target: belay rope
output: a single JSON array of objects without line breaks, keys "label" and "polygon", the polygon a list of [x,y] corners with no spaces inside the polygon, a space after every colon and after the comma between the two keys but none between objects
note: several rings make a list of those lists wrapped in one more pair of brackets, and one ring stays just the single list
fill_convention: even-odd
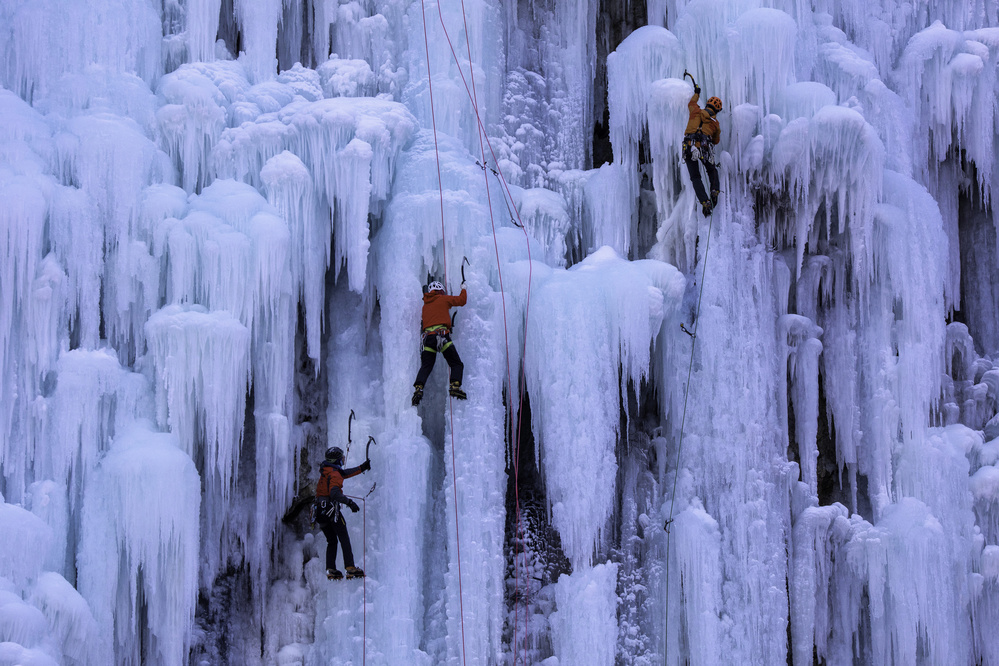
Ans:
[{"label": "belay rope", "polygon": [[702,264],[702,274],[697,303],[695,310],[693,325],[693,330],[689,330],[681,323],[679,328],[691,338],[691,350],[687,378],[684,391],[684,398],[678,442],[675,468],[670,501],[670,509],[669,514],[664,524],[664,529],[666,533],[666,560],[664,582],[666,588],[665,599],[665,612],[663,637],[663,663],[667,664],[667,657],[669,625],[669,599],[670,581],[669,577],[670,561],[671,529],[673,520],[677,481],[679,472],[690,383],[699,323],[699,316],[703,294],[712,227],[714,210],[712,209],[709,221]]},{"label": "belay rope", "polygon": [[[528,272],[527,295],[525,305],[523,347],[521,358],[518,420],[513,436],[515,440],[513,459],[516,515],[516,535],[521,534],[521,513],[519,497],[519,475],[520,435],[525,387],[523,380],[533,268],[529,239],[519,212],[514,207],[519,223],[514,223],[524,231],[528,257]],[[485,163],[485,149],[488,145],[494,163],[499,163],[480,117],[474,85],[474,68],[470,66],[470,74],[472,86],[470,90],[443,19],[439,2],[437,7],[441,25],[470,101],[477,121],[480,150]],[[509,358],[509,335],[506,311],[505,293],[489,185],[488,174],[484,172],[486,191],[495,251],[503,314],[508,386],[512,390],[513,386]],[[442,243],[444,247],[443,261],[446,281],[446,237],[444,230],[443,186],[442,186],[434,107],[424,0],[420,0],[424,25],[425,50],[427,59],[427,73],[441,204]],[[449,405],[451,424],[452,464],[455,505],[456,552],[458,562],[459,606],[461,610],[462,660],[465,661],[465,650],[461,574],[460,545],[458,526],[455,459],[454,452],[453,405],[449,396]],[[472,62],[464,1],[460,0],[465,31],[468,62]],[[508,199],[512,201],[512,195],[503,173],[495,172],[505,191],[504,201],[510,210]],[[518,611],[515,606],[515,617],[512,646],[515,665],[517,661],[516,644]],[[515,577],[515,598],[519,597],[519,582],[520,576],[516,553],[514,557]],[[525,613],[525,629],[528,620]],[[526,640],[524,661],[526,661]]]},{"label": "belay rope", "polygon": [[[366,613],[367,609],[366,596],[367,567],[366,562],[366,500],[375,489],[377,484],[373,483],[370,489],[363,497],[346,495],[349,498],[362,501],[362,568],[365,572],[362,581],[362,664],[366,664],[366,649],[367,645],[366,630]],[[352,409],[348,418],[348,441],[347,450],[343,457],[346,464],[352,438],[351,429],[352,420],[356,417]],[[365,461],[370,460],[370,445],[377,442],[374,437],[369,435],[365,448]]]},{"label": "belay rope", "polygon": [[[441,172],[432,85],[432,75],[430,67],[429,46],[426,23],[425,10],[425,0],[421,0],[421,9],[423,20],[427,69],[427,75],[434,140],[440,199],[442,247],[444,274],[444,281],[447,285],[446,234],[445,229],[443,187]],[[448,399],[451,437],[452,477],[456,542],[456,550],[457,570],[459,586],[459,605],[461,636],[461,646],[462,664],[466,663],[462,581],[461,568],[459,518],[457,503],[457,475],[455,465],[453,415],[453,401],[450,395]]]}]

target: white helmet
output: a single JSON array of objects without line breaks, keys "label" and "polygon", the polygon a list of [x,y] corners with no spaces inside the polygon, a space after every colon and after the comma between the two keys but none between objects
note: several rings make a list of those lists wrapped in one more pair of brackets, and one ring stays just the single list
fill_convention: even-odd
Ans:
[{"label": "white helmet", "polygon": [[427,291],[430,292],[435,291],[439,291],[444,292],[444,287],[442,283],[438,281],[434,281],[428,284]]}]

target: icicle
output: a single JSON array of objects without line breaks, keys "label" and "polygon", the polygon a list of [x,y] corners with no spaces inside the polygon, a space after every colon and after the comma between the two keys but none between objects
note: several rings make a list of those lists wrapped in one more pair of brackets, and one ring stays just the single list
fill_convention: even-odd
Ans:
[{"label": "icicle", "polygon": [[[536,188],[522,190],[518,188],[514,193],[516,205],[520,218],[531,235],[540,241],[546,263],[555,266],[566,266],[566,237],[569,232],[570,220],[565,200],[561,195],[548,189]],[[606,243],[592,244],[590,247],[595,248]]]},{"label": "icicle", "polygon": [[603,165],[593,172],[586,182],[584,189],[586,206],[585,211],[583,233],[584,251],[591,253],[606,245],[623,257],[628,257],[636,230],[637,216],[634,204],[638,184],[636,179],[629,171],[627,166],[617,163]]},{"label": "icicle", "polygon": [[215,46],[220,16],[221,0],[188,0],[186,4],[186,24],[187,46],[188,55],[191,61],[215,61]]},{"label": "icicle", "polygon": [[619,397],[630,382],[637,386],[650,367],[649,347],[666,313],[679,305],[683,281],[677,270],[658,261],[626,262],[605,246],[568,271],[555,272],[534,282],[531,308],[550,315],[530,318],[528,335],[534,351],[528,359],[526,373],[532,399],[533,427],[539,440],[552,510],[553,523],[561,535],[564,550],[576,567],[589,564],[603,524],[613,508],[613,493],[594,493],[588,490],[603,484],[616,468],[614,450],[619,428]]},{"label": "icicle", "polygon": [[97,633],[97,624],[86,601],[69,582],[57,573],[47,572],[40,575],[31,590],[30,602],[43,612],[62,655],[71,662],[92,663],[97,659],[94,646],[100,643]]},{"label": "icicle", "polygon": [[[763,7],[743,12],[735,22],[729,42],[730,65],[727,78],[731,81],[730,96],[725,102],[733,107],[744,102],[756,104],[766,113],[770,111],[770,104],[778,92],[794,81],[795,61],[795,44],[797,36],[797,25],[792,17],[777,9]],[[753,48],[757,44],[768,44],[766,49]]]},{"label": "icicle", "polygon": [[316,70],[321,79],[323,91],[326,97],[373,97],[377,89],[377,80],[369,64],[363,60],[342,59],[332,55],[329,60],[318,66]]},{"label": "icicle", "polygon": [[249,331],[226,311],[210,312],[200,307],[171,305],[155,313],[145,326],[156,373],[157,421],[175,433],[183,451],[196,459],[209,487],[215,486],[225,498],[231,490],[231,480],[238,462],[249,376]]},{"label": "icicle", "polygon": [[[695,504],[677,515],[671,528],[675,534],[676,559],[683,598],[674,600],[675,608],[670,609],[672,618],[685,617],[685,641],[690,647],[691,663],[711,664],[720,661],[720,646],[722,598],[721,591],[722,582],[719,568],[721,538],[718,523],[699,506]],[[682,614],[674,612],[683,608]]]},{"label": "icicle", "polygon": [[834,595],[837,581],[833,580],[835,559],[841,544],[836,537],[847,517],[846,508],[839,504],[828,506],[807,508],[795,521],[789,575],[789,588],[791,600],[791,630],[793,662],[795,666],[806,666],[813,663],[813,650],[822,658],[829,655],[829,640],[834,631],[834,625],[842,619],[830,616],[830,610],[837,610],[830,597]]},{"label": "icicle", "polygon": [[676,79],[663,79],[652,84],[649,93],[646,113],[648,118],[649,150],[653,164],[653,183],[656,194],[657,206],[660,218],[667,216],[672,209],[676,196],[675,183],[681,179],[682,145],[685,127],[689,118],[689,110],[687,105],[693,93],[692,87],[687,82]]},{"label": "icicle", "polygon": [[325,273],[330,263],[330,244],[328,240],[331,233],[329,213],[322,210],[313,188],[313,179],[307,168],[298,157],[287,150],[267,161],[261,172],[261,179],[267,189],[269,201],[289,224],[292,279],[298,294],[304,302],[307,348],[310,357],[318,362],[320,350],[321,319],[324,308],[323,298]]},{"label": "icicle", "polygon": [[634,172],[638,162],[638,145],[647,122],[647,107],[653,82],[668,77],[681,78],[683,57],[678,39],[666,29],[653,26],[645,26],[630,34],[607,59],[608,95],[611,140],[615,150],[615,161]]},{"label": "icicle", "polygon": [[797,447],[801,470],[801,480],[807,485],[812,496],[817,495],[817,461],[819,453],[817,446],[819,380],[819,359],[823,346],[821,340],[822,330],[807,318],[791,314],[781,317],[781,327],[786,337],[786,349],[788,370],[792,379],[790,390],[794,412],[795,429],[793,440]]},{"label": "icicle", "polygon": [[[20,596],[10,592],[0,591],[0,634],[4,639],[4,644],[11,644],[33,648],[40,648],[47,629],[45,617],[40,610],[24,602]],[[21,664],[26,662],[17,661],[13,663]]]},{"label": "icicle", "polygon": [[337,194],[333,195],[328,187],[327,194],[336,205],[333,229],[336,240],[333,261],[334,274],[338,273],[340,268],[347,266],[348,282],[351,289],[360,292],[364,287],[367,269],[369,227],[368,222],[369,198],[372,190],[371,173],[373,155],[372,146],[355,137],[340,153],[333,166]]},{"label": "icicle", "polygon": [[23,508],[5,503],[0,503],[0,523],[4,537],[0,542],[0,561],[4,562],[4,576],[0,581],[9,580],[18,587],[23,587],[39,576],[43,562],[41,555],[47,552],[54,537],[50,528],[38,517]]},{"label": "icicle", "polygon": [[0,52],[7,54],[5,66],[0,71],[4,85],[26,99],[45,96],[59,85],[62,75],[68,72],[77,72],[92,64],[114,71],[135,72],[148,84],[162,73],[161,56],[162,27],[160,19],[151,3],[115,0],[93,3],[76,3],[57,0],[43,0],[38,2],[17,1],[5,3],[0,10],[0,24],[10,27],[0,38]]},{"label": "icicle", "polygon": [[616,594],[618,563],[604,563],[591,568],[584,569],[571,575],[563,574],[556,585],[556,603],[558,610],[551,615],[555,652],[561,664],[591,664],[595,666],[610,666],[615,663],[615,649],[617,641],[617,608],[618,600]]},{"label": "icicle", "polygon": [[250,74],[250,79],[257,82],[273,79],[277,74],[277,59],[276,55],[278,31],[278,25],[281,19],[281,0],[234,0],[235,13],[242,29],[245,54],[241,54],[241,59],[245,58],[247,69]]},{"label": "icicle", "polygon": [[[140,660],[140,650],[150,650],[158,663],[178,666],[187,660],[198,590],[200,479],[192,461],[178,446],[178,437],[153,431],[149,423],[140,423],[118,437],[87,488],[78,557],[81,593],[93,608],[101,639],[94,645],[101,663],[120,663]],[[154,640],[144,645],[143,634],[146,629]],[[139,596],[144,600],[144,613],[139,614]]]}]

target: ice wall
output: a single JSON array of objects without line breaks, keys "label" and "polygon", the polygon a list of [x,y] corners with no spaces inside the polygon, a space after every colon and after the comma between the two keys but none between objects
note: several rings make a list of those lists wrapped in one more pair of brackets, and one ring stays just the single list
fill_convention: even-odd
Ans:
[{"label": "ice wall", "polygon": [[[744,248],[721,260],[715,238],[707,260],[705,222],[692,221],[692,203],[674,185],[686,183],[676,158],[689,87],[664,75],[618,112],[619,126],[635,128],[614,138],[616,155],[629,156],[647,128],[661,225],[653,255],[705,272],[699,333],[689,398],[696,401],[704,383],[717,388],[688,417],[683,440],[673,431],[681,467],[676,502],[687,496],[720,524],[721,546],[716,571],[737,583],[720,588],[680,588],[681,605],[670,595],[669,617],[686,616],[665,648],[680,659],[693,637],[718,628],[714,613],[690,619],[690,604],[704,605],[730,617],[749,598],[755,608],[762,597],[753,588],[755,553],[792,541],[792,655],[811,662],[813,645],[832,662],[855,659],[900,663],[918,660],[910,647],[919,642],[920,659],[939,660],[941,644],[971,664],[986,647],[972,642],[969,622],[931,626],[920,619],[921,594],[966,614],[974,602],[961,591],[978,576],[976,562],[983,545],[975,530],[951,529],[966,520],[967,491],[930,507],[923,504],[926,477],[914,486],[901,480],[913,470],[939,477],[943,469],[927,447],[940,436],[929,426],[958,419],[978,428],[975,392],[951,391],[944,328],[960,278],[959,224],[952,146],[973,131],[991,132],[994,65],[986,40],[971,47],[966,14],[957,19],[942,8],[929,8],[900,44],[872,36],[873,18],[862,28],[838,9],[831,17],[788,2],[778,10],[747,5],[693,3],[675,6],[670,21],[685,63],[696,62],[704,95],[719,94],[731,108],[718,159],[728,200],[711,223],[739,228],[750,211],[758,240],[785,256],[778,271],[755,274],[752,305],[718,304],[714,285],[741,276],[721,293],[738,294],[753,259],[753,241],[732,244],[723,226],[720,250]],[[955,548],[947,559],[961,574],[952,583],[955,597],[939,598],[942,561],[909,561],[889,548],[878,565],[839,570],[843,552],[864,533],[939,542],[928,550]],[[721,443],[704,448],[704,439],[741,430],[754,423],[748,451],[771,450],[771,458],[736,462],[738,482],[713,477],[733,463],[712,458]],[[783,659],[766,651],[767,640],[746,642],[742,630],[778,638],[782,623],[767,628],[750,616],[722,629],[721,642],[753,662]],[[744,337],[755,349],[754,358],[707,366],[704,358],[733,352],[741,343],[711,341],[716,332],[737,328],[738,312],[770,310]],[[749,396],[774,394],[778,412],[762,403],[726,426],[716,418],[697,425],[702,415],[731,402],[717,392],[732,382]],[[790,506],[767,494],[769,538],[755,528],[752,498],[731,495],[766,479],[780,491],[792,478]],[[991,138],[979,143],[971,189],[987,202],[993,150]],[[868,519],[806,505],[833,504],[822,477],[831,473],[842,490],[831,494]],[[630,54],[649,39],[636,31],[618,50],[619,57],[634,58],[633,73],[647,60]],[[674,526],[680,579],[688,534]],[[868,634],[860,625],[863,611],[885,620]],[[896,563],[908,568],[916,580],[889,580]],[[742,41],[775,43],[775,49],[748,52]],[[888,595],[863,601],[858,595],[884,585]],[[968,469],[954,472],[954,487],[967,488]],[[728,315],[724,326],[710,323],[715,308]],[[959,31],[930,23],[947,15]],[[679,356],[664,346],[664,369]],[[723,380],[729,367],[738,367],[739,379]],[[757,365],[776,354],[777,368]],[[769,614],[787,614],[781,599]],[[711,663],[717,658],[699,654],[695,663]],[[691,244],[691,229],[699,229],[698,244]],[[886,11],[898,28],[906,21]],[[782,462],[785,442],[792,467]],[[767,349],[773,339],[787,350]],[[812,582],[796,576],[809,570]],[[959,358],[978,358],[966,349]],[[727,546],[728,538],[749,540]]]},{"label": "ice wall", "polygon": [[[249,663],[586,664],[711,663],[990,663],[999,653],[990,625],[999,617],[997,426],[995,144],[999,7],[994,3],[672,1],[620,7],[597,3],[223,1],[13,0],[0,9],[0,526],[15,538],[0,548],[0,660],[15,663],[179,663],[196,659]],[[373,470],[345,486],[365,507],[347,520],[367,581],[331,585],[324,577],[325,537],[279,521],[296,494],[309,494],[325,446],[343,445],[353,409],[351,465],[373,435]],[[447,400],[445,364],[440,360],[418,410],[409,403],[420,349],[419,290],[430,275],[458,291],[463,267],[470,300],[455,319],[454,341],[465,362],[466,403]],[[712,218],[700,215],[679,153],[691,89],[684,70],[725,103],[717,154],[722,196]]]}]

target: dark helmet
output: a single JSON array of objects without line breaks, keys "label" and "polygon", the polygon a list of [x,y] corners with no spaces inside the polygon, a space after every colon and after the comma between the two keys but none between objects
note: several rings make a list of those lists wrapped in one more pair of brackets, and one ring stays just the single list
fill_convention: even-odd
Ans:
[{"label": "dark helmet", "polygon": [[339,447],[332,447],[327,449],[325,456],[326,461],[336,464],[342,464],[344,457],[344,451]]}]

